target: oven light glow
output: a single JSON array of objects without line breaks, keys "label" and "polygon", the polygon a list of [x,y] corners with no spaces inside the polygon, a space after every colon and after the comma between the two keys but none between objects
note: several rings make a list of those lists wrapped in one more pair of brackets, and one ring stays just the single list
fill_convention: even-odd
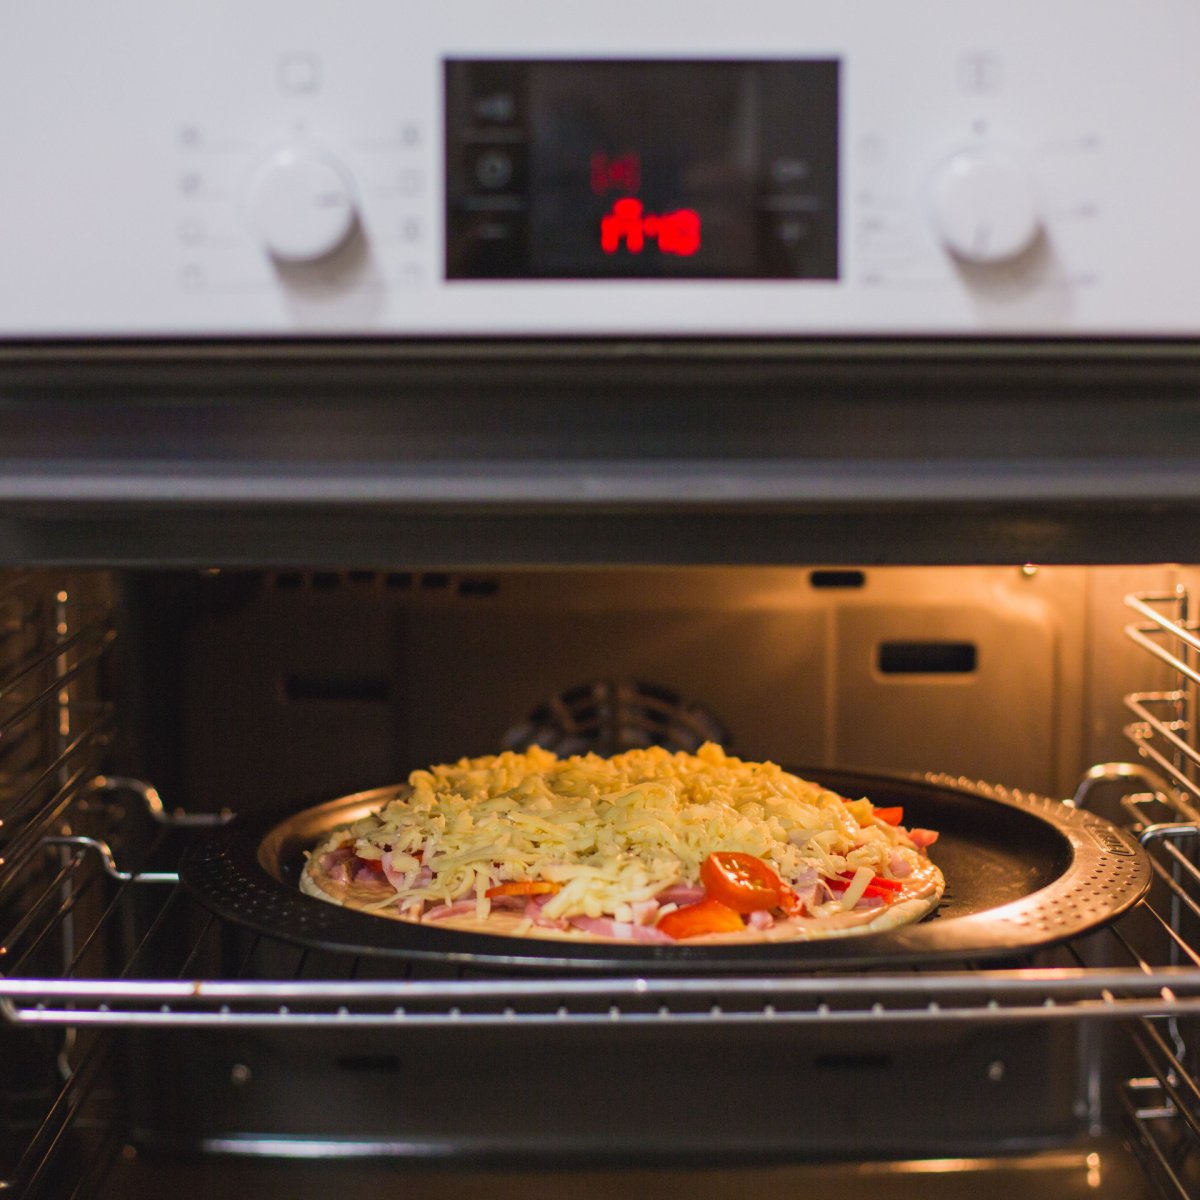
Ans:
[{"label": "oven light glow", "polygon": [[699,250],[701,223],[699,214],[693,209],[681,209],[661,215],[646,214],[641,201],[633,198],[623,198],[614,202],[611,212],[601,219],[601,247],[606,254],[616,254],[623,244],[631,254],[642,254],[649,240],[655,242],[660,253],[691,257]]}]

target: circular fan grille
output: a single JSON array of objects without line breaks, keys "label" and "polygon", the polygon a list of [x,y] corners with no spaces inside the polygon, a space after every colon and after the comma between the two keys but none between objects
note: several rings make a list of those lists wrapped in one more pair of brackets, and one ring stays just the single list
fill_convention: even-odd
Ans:
[{"label": "circular fan grille", "polygon": [[592,751],[606,755],[657,744],[671,750],[695,751],[704,741],[714,741],[728,747],[729,731],[706,706],[685,700],[670,688],[639,681],[594,680],[553,695],[505,734],[504,747],[523,750],[533,743],[564,756]]}]

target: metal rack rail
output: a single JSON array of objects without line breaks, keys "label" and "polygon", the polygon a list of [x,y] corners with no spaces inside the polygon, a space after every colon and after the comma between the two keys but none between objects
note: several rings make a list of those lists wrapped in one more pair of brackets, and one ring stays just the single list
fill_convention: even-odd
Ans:
[{"label": "metal rack rail", "polygon": [[[78,857],[53,844],[54,837],[85,818],[87,790],[106,754],[114,731],[110,706],[100,697],[97,677],[114,638],[105,581],[12,571],[0,573],[0,926],[7,932],[0,950],[0,965],[6,973],[60,974],[68,968],[68,949],[79,927],[94,923],[88,870]],[[5,1120],[0,1124],[0,1189],[24,1195],[55,1194],[76,1186],[71,1170],[61,1170],[89,1138],[80,1119],[107,1067],[110,1045],[102,1033],[63,1027],[30,1041],[14,1030],[0,1030],[7,1069],[0,1085]]]},{"label": "metal rack rail", "polygon": [[[1161,851],[1154,866],[1166,889],[1167,919],[1177,938],[1177,951],[1195,962],[1195,938],[1181,936],[1200,914],[1196,884],[1200,851],[1200,754],[1195,717],[1200,673],[1200,638],[1187,588],[1178,585],[1172,592],[1128,595],[1125,603],[1140,619],[1126,626],[1126,636],[1170,671],[1172,687],[1130,694],[1125,704],[1136,719],[1124,729],[1140,758],[1163,776],[1154,792],[1128,795],[1122,804],[1145,841],[1157,841]],[[1130,1026],[1130,1036],[1146,1072],[1125,1081],[1119,1094],[1136,1153],[1163,1194],[1189,1200],[1200,1187],[1200,1065],[1195,1047],[1200,1043],[1200,1032],[1192,1021],[1142,1020]]]}]

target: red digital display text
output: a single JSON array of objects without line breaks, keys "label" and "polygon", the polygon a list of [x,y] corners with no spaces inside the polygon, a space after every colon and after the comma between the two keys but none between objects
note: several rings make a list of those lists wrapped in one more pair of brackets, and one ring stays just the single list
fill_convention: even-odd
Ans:
[{"label": "red digital display text", "polygon": [[603,195],[612,189],[631,194],[637,192],[641,185],[641,163],[639,154],[632,152],[616,156],[610,157],[603,151],[597,151],[592,154],[590,162],[590,177],[591,189],[595,195]]},{"label": "red digital display text", "polygon": [[645,213],[641,200],[629,197],[616,200],[610,213],[601,218],[600,234],[602,250],[608,254],[616,254],[623,246],[631,254],[641,254],[645,249],[648,241],[655,243],[660,253],[684,256],[693,256],[700,248],[701,221],[698,213],[691,209],[681,209],[659,215]]}]

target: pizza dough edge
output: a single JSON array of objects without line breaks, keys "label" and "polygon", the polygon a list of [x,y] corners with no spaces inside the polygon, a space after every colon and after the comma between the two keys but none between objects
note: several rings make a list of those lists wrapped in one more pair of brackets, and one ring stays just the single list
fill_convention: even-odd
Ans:
[{"label": "pizza dough edge", "polygon": [[[885,932],[906,925],[918,923],[937,908],[945,891],[945,877],[935,863],[925,858],[932,890],[874,910],[855,910],[825,918],[814,918],[801,927],[784,920],[762,932],[748,928],[742,933],[705,936],[687,939],[685,945],[728,945],[815,941]],[[312,897],[369,916],[460,932],[621,945],[643,944],[632,939],[603,937],[575,929],[563,931],[534,926],[520,932],[516,928],[526,920],[518,913],[499,910],[483,921],[467,916],[444,918],[433,922],[415,921],[397,912],[367,910],[364,905],[354,903],[343,885],[334,885],[335,891],[323,886],[319,869],[315,865],[333,840],[332,834],[313,850],[300,875],[299,890]]]}]

